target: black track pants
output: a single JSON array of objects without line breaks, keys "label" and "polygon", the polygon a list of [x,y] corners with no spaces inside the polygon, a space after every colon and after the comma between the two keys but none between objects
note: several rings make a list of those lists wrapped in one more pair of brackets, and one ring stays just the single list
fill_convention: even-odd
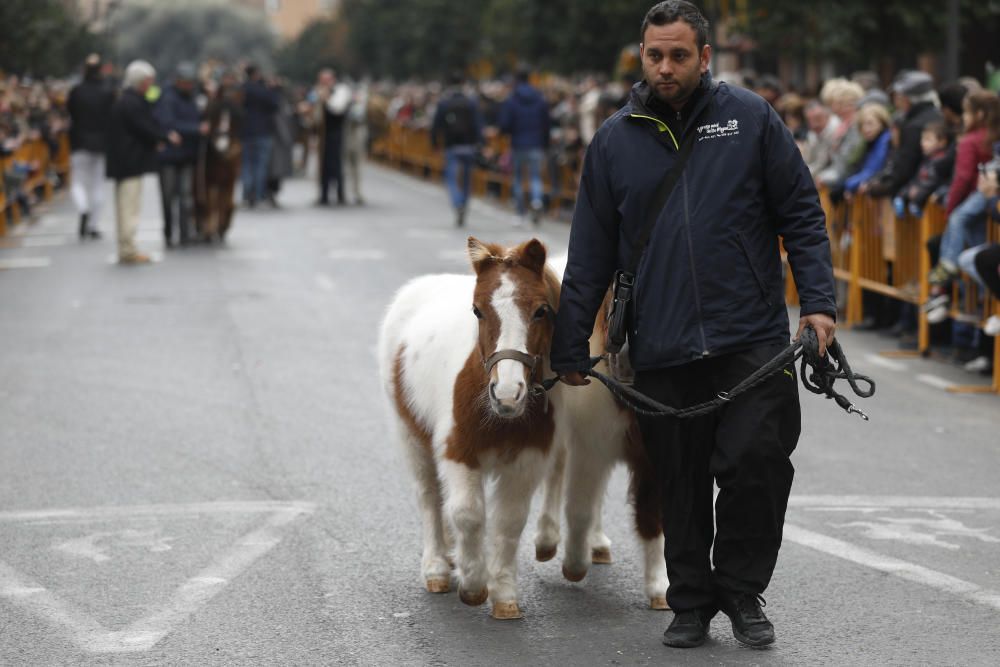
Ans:
[{"label": "black track pants", "polygon": [[[797,378],[792,365],[711,415],[692,419],[640,418],[640,426],[650,458],[659,469],[663,487],[663,525],[666,561],[670,583],[667,599],[672,609],[682,611],[712,605],[717,587],[733,591],[761,593],[766,589],[773,572],[781,542],[784,516],[795,470],[789,458],[801,433]],[[636,389],[660,402],[677,407],[689,406],[712,399],[720,392],[729,390],[779,353],[786,345],[776,344],[698,361],[678,367],[636,373]],[[713,479],[719,488],[713,527]]]}]

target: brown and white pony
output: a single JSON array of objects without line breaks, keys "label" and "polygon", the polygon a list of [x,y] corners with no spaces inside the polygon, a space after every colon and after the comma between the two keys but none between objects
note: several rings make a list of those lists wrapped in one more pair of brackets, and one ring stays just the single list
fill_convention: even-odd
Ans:
[{"label": "brown and white pony", "polygon": [[517,600],[517,551],[534,492],[545,475],[555,430],[554,409],[545,395],[534,387],[544,374],[549,375],[548,357],[559,290],[558,278],[546,265],[546,249],[535,239],[510,249],[469,238],[468,249],[475,275],[431,275],[412,280],[397,293],[382,324],[378,347],[381,378],[393,406],[399,434],[417,482],[424,541],[421,573],[429,592],[448,592],[450,573],[450,531],[454,536],[454,557],[461,601],[476,606],[491,598],[494,618],[520,618]]},{"label": "brown and white pony", "polygon": [[[610,562],[610,542],[601,529],[601,507],[610,471],[621,460],[631,466],[638,530],[644,542],[645,589],[652,608],[664,608],[667,581],[652,468],[645,457],[632,414],[618,405],[604,387],[554,388],[548,399],[534,387],[542,376],[551,376],[548,359],[560,278],[546,263],[546,250],[536,239],[510,249],[469,239],[469,254],[476,275],[432,275],[412,280],[397,293],[383,322],[377,347],[381,378],[390,401],[399,436],[417,482],[424,541],[421,571],[428,592],[443,593],[449,591],[453,534],[460,599],[475,606],[491,598],[494,618],[517,618],[516,553],[533,494],[544,476],[548,479],[535,544],[539,561],[554,557],[559,541],[559,516],[564,497],[568,532],[562,573],[573,582],[583,579],[591,562]],[[599,325],[592,346],[604,338]],[[487,500],[486,485],[495,480],[492,494]]]}]

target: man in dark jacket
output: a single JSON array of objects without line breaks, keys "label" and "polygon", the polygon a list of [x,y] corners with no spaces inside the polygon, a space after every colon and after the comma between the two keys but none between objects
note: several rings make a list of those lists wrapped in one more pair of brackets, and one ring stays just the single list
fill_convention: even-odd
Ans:
[{"label": "man in dark jacket", "polygon": [[928,73],[917,71],[909,71],[901,74],[892,86],[893,101],[898,113],[904,114],[899,127],[899,144],[893,154],[888,167],[869,190],[869,194],[876,196],[895,196],[916,175],[923,159],[921,144],[921,137],[924,127],[932,122],[942,121],[943,117],[938,107],[937,95],[933,87],[933,81]]},{"label": "man in dark jacket", "polygon": [[434,148],[443,146],[445,150],[445,180],[456,217],[456,226],[464,226],[476,152],[482,141],[483,120],[477,102],[465,94],[462,89],[464,81],[460,74],[452,74],[449,80],[449,89],[437,105],[431,128],[431,141]]},{"label": "man in dark jacket", "polygon": [[[641,52],[645,81],[634,86],[629,103],[601,126],[587,152],[573,222],[550,365],[569,386],[585,384],[593,322],[616,269],[625,267],[651,211],[650,202],[689,137],[695,142],[683,173],[659,214],[637,271],[629,333],[636,389],[660,402],[681,407],[703,402],[731,389],[788,345],[789,325],[784,298],[779,238],[783,239],[801,299],[800,331],[808,324],[816,330],[822,354],[834,334],[836,309],[829,243],[816,189],[793,138],[771,106],[751,91],[712,82],[708,69],[712,48],[706,44],[708,23],[695,6],[681,0],[668,0],[651,8],[643,22]],[[791,365],[715,413],[694,419],[641,419],[640,426],[650,459],[661,470],[665,553],[670,583],[666,596],[675,616],[662,641],[669,646],[690,647],[704,643],[710,620],[719,608],[730,617],[737,640],[758,647],[774,642],[774,630],[758,603],[775,567],[793,474],[790,456],[798,441],[800,417],[795,370]],[[713,477],[720,490],[713,530]]]},{"label": "man in dark jacket", "polygon": [[319,156],[320,162],[319,205],[329,205],[329,188],[332,180],[336,182],[336,191],[338,204],[345,204],[343,156],[345,125],[352,98],[350,87],[342,83],[338,83],[336,73],[331,69],[320,70],[314,92],[319,132]]},{"label": "man in dark jacket", "polygon": [[201,138],[208,130],[208,123],[203,121],[194,98],[196,73],[195,67],[189,63],[182,63],[178,66],[173,84],[165,89],[155,108],[155,115],[164,129],[176,131],[183,140],[178,146],[167,146],[159,154],[159,169],[163,214],[165,244],[169,248],[174,245],[173,225],[176,211],[179,244],[186,245],[194,239],[194,179]]},{"label": "man in dark jacket", "polygon": [[247,81],[243,84],[244,107],[242,146],[242,194],[244,203],[251,207],[267,196],[267,180],[274,133],[274,116],[278,110],[278,97],[266,84],[257,66],[251,64],[246,67]]},{"label": "man in dark jacket", "polygon": [[107,176],[115,181],[116,212],[119,262],[123,264],[149,263],[150,258],[137,250],[134,240],[141,206],[142,176],[157,169],[156,151],[159,144],[169,143],[180,146],[181,138],[177,132],[165,130],[154,117],[151,106],[144,97],[155,79],[155,69],[145,61],[134,61],[126,68],[123,80],[124,90],[111,109],[107,162]]},{"label": "man in dark jacket", "polygon": [[510,136],[513,153],[513,194],[518,215],[522,218],[526,213],[522,183],[524,167],[528,169],[530,186],[532,219],[535,224],[539,224],[543,203],[543,191],[541,168],[550,138],[550,116],[548,104],[540,92],[529,83],[530,71],[522,67],[516,74],[516,84],[512,93],[501,107],[499,117],[499,128]]},{"label": "man in dark jacket", "polygon": [[67,109],[71,122],[69,136],[71,150],[72,198],[80,215],[79,238],[100,238],[97,222],[104,196],[105,156],[107,145],[108,122],[114,98],[113,92],[105,83],[101,75],[101,60],[97,54],[92,54],[86,59],[83,80],[70,91],[67,101]]}]

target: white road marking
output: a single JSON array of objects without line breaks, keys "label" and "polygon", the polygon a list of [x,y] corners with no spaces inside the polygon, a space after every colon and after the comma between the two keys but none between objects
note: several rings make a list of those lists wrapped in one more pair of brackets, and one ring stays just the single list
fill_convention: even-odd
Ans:
[{"label": "white road marking", "polygon": [[270,251],[264,250],[222,250],[215,252],[217,259],[237,261],[264,261],[272,259],[273,255]]},{"label": "white road marking", "polygon": [[263,501],[259,502],[230,502],[126,507],[80,508],[32,511],[12,511],[0,513],[0,521],[66,520],[73,523],[82,518],[97,520],[112,518],[130,518],[227,513],[268,513],[269,517],[262,526],[245,535],[196,575],[185,582],[159,609],[118,631],[110,631],[77,607],[0,561],[0,597],[45,619],[62,630],[85,651],[96,653],[118,653],[147,651],[166,636],[176,625],[209,601],[228,583],[281,541],[280,529],[316,509],[312,503]]},{"label": "white road marking", "polygon": [[328,276],[319,272],[314,278],[316,286],[321,290],[330,292],[335,290],[335,282]]},{"label": "white road marking", "polygon": [[47,257],[13,257],[11,258],[4,258],[0,259],[0,270],[31,268],[44,268],[51,265],[51,258]]},{"label": "white road marking", "polygon": [[818,508],[833,508],[837,509],[850,508],[864,509],[869,508],[945,509],[978,510],[1000,510],[1000,498],[982,497],[899,496],[838,495],[794,495],[789,498],[789,507]]},{"label": "white road marking", "polygon": [[68,237],[64,235],[57,235],[39,236],[27,236],[22,239],[21,244],[22,247],[39,247],[62,246],[68,244]]},{"label": "white road marking", "polygon": [[938,376],[929,374],[918,374],[916,377],[918,381],[938,389],[947,390],[954,386],[954,383]]},{"label": "white road marking", "polygon": [[830,537],[787,523],[784,527],[784,538],[789,541],[830,555],[959,597],[1000,611],[1000,593],[938,571],[900,559],[880,554],[839,539]]},{"label": "white road marking", "polygon": [[386,252],[378,249],[335,249],[328,254],[330,258],[336,260],[351,260],[378,261],[386,259]]},{"label": "white road marking", "polygon": [[865,357],[866,361],[870,364],[898,372],[904,372],[908,369],[905,363],[893,360],[877,354],[866,354]]}]

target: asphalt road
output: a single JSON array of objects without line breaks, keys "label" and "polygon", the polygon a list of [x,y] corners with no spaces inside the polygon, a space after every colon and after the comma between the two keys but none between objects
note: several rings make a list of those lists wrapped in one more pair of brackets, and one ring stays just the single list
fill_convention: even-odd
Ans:
[{"label": "asphalt road", "polygon": [[[948,394],[941,385],[981,380],[941,362],[882,358],[891,340],[846,331],[840,336],[856,368],[878,377],[879,394],[863,406],[873,419],[866,424],[819,398],[803,394],[804,430],[794,460],[797,471],[786,536],[766,609],[777,628],[778,644],[765,651],[739,647],[721,617],[704,648],[668,650],[659,639],[672,614],[646,610],[622,469],[614,473],[604,521],[616,563],[595,567],[580,585],[562,580],[558,561],[534,563],[530,523],[521,552],[522,621],[499,622],[450,595],[430,596],[419,584],[419,517],[402,454],[388,437],[385,407],[376,380],[373,347],[378,321],[394,290],[410,277],[430,272],[465,271],[465,237],[471,233],[490,241],[521,241],[536,230],[512,228],[510,214],[482,203],[473,206],[467,230],[455,230],[442,187],[374,167],[366,171],[367,206],[313,208],[313,185],[301,180],[288,183],[282,210],[239,211],[228,245],[165,251],[160,242],[155,180],[147,180],[140,245],[162,257],[154,266],[117,267],[111,233],[100,242],[78,243],[69,199],[55,201],[36,225],[22,227],[0,252],[0,347],[0,665],[323,665],[955,664],[1000,665],[1000,397]],[[554,252],[564,252],[569,225],[546,220],[537,233]]]}]

